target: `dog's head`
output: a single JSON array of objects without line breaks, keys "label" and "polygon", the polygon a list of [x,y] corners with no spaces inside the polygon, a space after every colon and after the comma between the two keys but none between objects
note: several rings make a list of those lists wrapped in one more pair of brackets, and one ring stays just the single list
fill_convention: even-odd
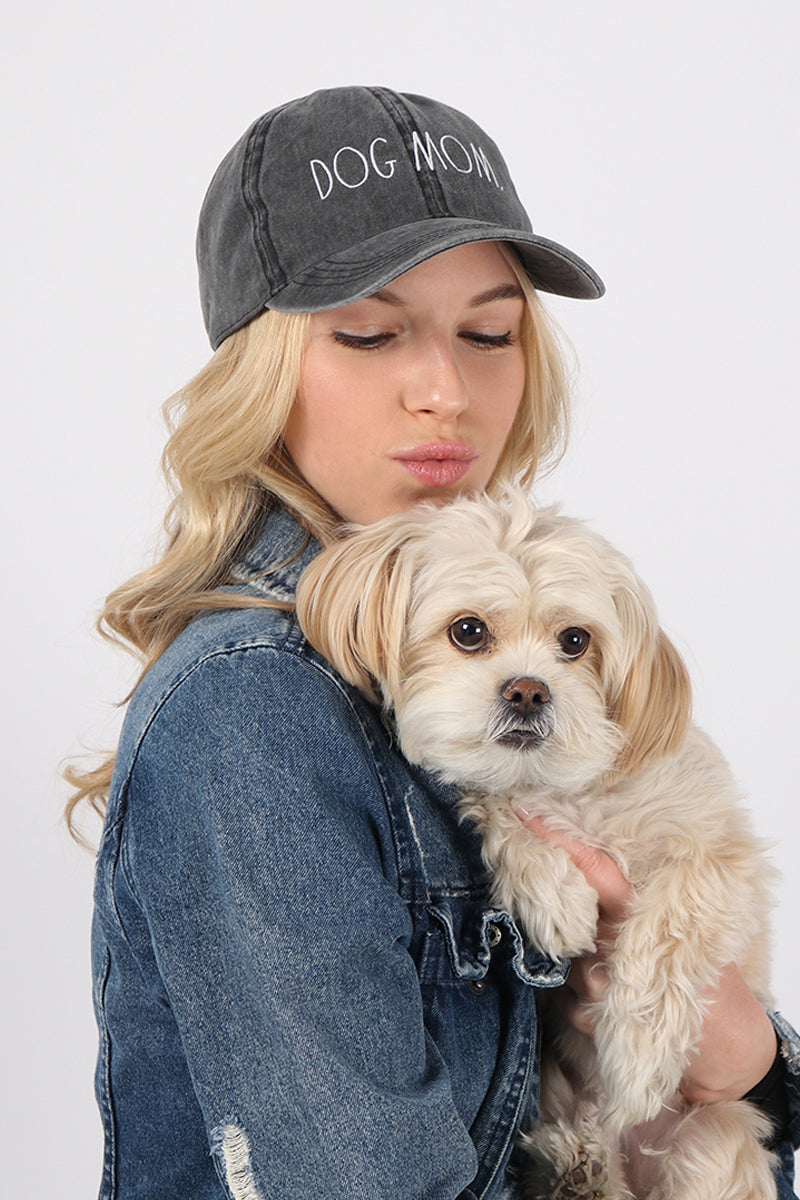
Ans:
[{"label": "dog's head", "polygon": [[546,786],[572,795],[612,772],[617,778],[676,748],[685,733],[690,705],[689,677],[677,652],[659,628],[650,596],[628,561],[599,536],[552,509],[534,510],[524,497],[513,492],[501,500],[461,499],[442,507],[422,506],[361,529],[322,552],[303,574],[297,596],[298,617],[309,640],[349,682],[393,712],[405,756],[460,786],[484,791]]}]

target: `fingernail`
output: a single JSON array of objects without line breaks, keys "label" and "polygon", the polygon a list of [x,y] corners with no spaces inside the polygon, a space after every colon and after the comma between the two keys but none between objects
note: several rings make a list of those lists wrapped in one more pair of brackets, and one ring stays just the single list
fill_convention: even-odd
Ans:
[{"label": "fingernail", "polygon": [[515,814],[523,821],[530,819],[531,815],[531,811],[519,802],[513,801],[511,807]]}]

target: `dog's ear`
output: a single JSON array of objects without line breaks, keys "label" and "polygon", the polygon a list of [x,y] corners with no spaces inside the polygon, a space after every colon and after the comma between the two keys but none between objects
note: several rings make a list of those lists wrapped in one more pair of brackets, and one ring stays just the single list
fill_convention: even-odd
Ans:
[{"label": "dog's ear", "polygon": [[691,687],[687,670],[681,656],[666,635],[659,628],[652,637],[646,639],[634,658],[612,710],[612,718],[625,735],[626,743],[613,770],[616,777],[632,774],[647,761],[675,751],[684,737],[691,713]]},{"label": "dog's ear", "polygon": [[333,665],[340,675],[377,703],[388,702],[396,687],[413,572],[412,556],[407,551],[414,538],[413,523],[403,514],[404,519],[390,519],[365,527],[324,549],[303,572],[296,594],[297,617],[308,641]]}]

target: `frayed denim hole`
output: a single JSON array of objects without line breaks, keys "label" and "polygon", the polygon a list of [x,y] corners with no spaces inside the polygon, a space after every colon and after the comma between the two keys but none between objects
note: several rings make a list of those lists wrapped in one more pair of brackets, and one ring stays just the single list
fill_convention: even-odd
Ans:
[{"label": "frayed denim hole", "polygon": [[230,1117],[212,1130],[210,1142],[211,1151],[222,1167],[222,1177],[229,1190],[233,1200],[262,1200],[261,1194],[255,1183],[250,1153],[250,1144],[246,1132]]}]

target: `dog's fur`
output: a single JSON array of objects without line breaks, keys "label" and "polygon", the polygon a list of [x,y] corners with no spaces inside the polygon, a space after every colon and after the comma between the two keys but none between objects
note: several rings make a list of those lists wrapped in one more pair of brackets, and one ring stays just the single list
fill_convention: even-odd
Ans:
[{"label": "dog's fur", "polygon": [[[298,615],[309,639],[344,677],[393,713],[404,755],[462,790],[461,814],[478,828],[495,882],[494,904],[512,913],[531,941],[553,958],[571,958],[594,950],[598,898],[564,850],[529,834],[511,809],[515,800],[554,828],[612,855],[633,884],[636,899],[608,958],[609,987],[597,1007],[593,1042],[558,1018],[558,1003],[548,1006],[549,1031],[543,1064],[541,1124],[524,1137],[529,1153],[525,1194],[531,1197],[603,1196],[663,1200],[765,1200],[776,1195],[765,1140],[768,1120],[747,1102],[687,1106],[677,1091],[706,1009],[705,998],[726,963],[736,962],[759,999],[768,1005],[768,913],[773,874],[721,754],[689,720],[691,688],[678,652],[659,628],[650,595],[625,558],[583,525],[510,493],[500,501],[464,498],[442,507],[424,506],[366,527],[322,553],[305,572],[298,593]],[[650,1121],[669,1125],[664,1152],[625,1167],[631,1127]]]}]

